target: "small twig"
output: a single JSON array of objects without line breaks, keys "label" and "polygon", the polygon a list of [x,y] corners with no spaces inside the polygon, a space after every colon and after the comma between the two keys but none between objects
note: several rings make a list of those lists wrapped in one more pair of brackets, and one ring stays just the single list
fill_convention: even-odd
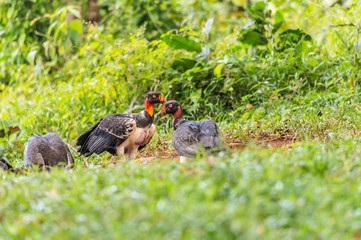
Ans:
[{"label": "small twig", "polygon": [[[80,155],[82,158],[87,168],[89,165],[87,159],[82,155]],[[66,142],[65,142],[68,146],[69,147],[74,151],[77,153],[78,151],[72,146]]]},{"label": "small twig", "polygon": [[325,31],[331,28],[338,27],[357,27],[352,23],[348,24],[344,23],[345,24],[330,25],[322,31]]}]

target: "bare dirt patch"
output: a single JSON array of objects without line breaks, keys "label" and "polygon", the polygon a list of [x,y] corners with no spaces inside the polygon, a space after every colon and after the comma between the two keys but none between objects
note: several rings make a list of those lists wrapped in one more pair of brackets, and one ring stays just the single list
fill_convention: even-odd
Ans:
[{"label": "bare dirt patch", "polygon": [[[251,134],[243,138],[238,138],[232,135],[232,133],[228,132],[225,134],[223,139],[224,143],[224,147],[229,149],[236,150],[241,150],[246,147],[249,143],[253,142],[257,145],[261,145],[265,149],[274,149],[278,148],[285,147],[291,148],[295,142],[302,141],[298,138],[290,131],[283,131],[272,135],[267,133],[263,133]],[[147,148],[141,153],[142,157],[135,160],[141,162],[146,162],[151,161],[155,159],[160,160],[178,160],[179,156],[172,146],[170,141],[158,142],[155,146]]]},{"label": "bare dirt patch", "polygon": [[255,134],[251,134],[244,138],[240,139],[236,138],[231,135],[226,135],[225,140],[226,144],[232,149],[241,149],[248,145],[251,141],[258,145],[262,145],[262,147],[266,149],[268,148],[272,148],[291,147],[296,142],[301,140],[292,133],[294,132],[288,131],[282,131],[284,132],[273,134],[263,133]]}]

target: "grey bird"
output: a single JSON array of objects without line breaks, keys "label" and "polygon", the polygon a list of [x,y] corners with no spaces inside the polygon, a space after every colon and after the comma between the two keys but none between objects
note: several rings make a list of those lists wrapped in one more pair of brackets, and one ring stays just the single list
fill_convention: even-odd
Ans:
[{"label": "grey bird", "polygon": [[207,120],[193,121],[185,120],[182,116],[182,107],[177,101],[171,100],[164,104],[164,106],[160,108],[160,116],[162,117],[167,114],[173,114],[173,127],[174,131],[172,135],[172,144],[177,152],[181,157],[179,162],[185,162],[187,156],[190,158],[195,157],[201,148],[208,152],[213,149],[219,147],[220,143],[220,139],[218,126],[216,124],[213,120]]},{"label": "grey bird", "polygon": [[151,140],[155,132],[156,128],[153,123],[154,117],[154,104],[160,103],[164,103],[165,101],[162,95],[157,92],[149,92],[145,97],[144,104],[145,108],[146,109],[138,113],[124,114],[115,114],[107,116],[102,119],[87,131],[82,134],[77,140],[76,145],[81,147],[77,151],[82,155],[86,155],[90,156],[94,153],[98,155],[106,151],[113,155],[121,155],[128,154],[128,160],[135,158],[138,151],[144,148]]},{"label": "grey bird", "polygon": [[71,167],[75,164],[72,156],[67,146],[64,142],[59,136],[54,133],[49,133],[42,136],[41,135],[33,134],[33,136],[28,139],[27,143],[25,143],[24,157],[24,161],[26,166],[38,165],[41,167],[56,166],[62,164]]}]

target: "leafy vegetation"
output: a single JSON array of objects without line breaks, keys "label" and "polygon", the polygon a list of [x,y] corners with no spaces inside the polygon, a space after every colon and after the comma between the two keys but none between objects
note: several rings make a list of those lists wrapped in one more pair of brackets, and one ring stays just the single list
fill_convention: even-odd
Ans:
[{"label": "leafy vegetation", "polygon": [[226,145],[233,146],[232,151],[222,153],[209,163],[201,156],[185,164],[178,164],[170,142],[172,130],[170,118],[156,119],[157,132],[150,145],[138,156],[147,157],[134,162],[113,164],[108,153],[88,158],[90,165],[88,169],[72,148],[76,163],[73,170],[55,169],[49,172],[28,172],[21,176],[11,173],[2,173],[0,196],[0,238],[109,238],[196,239],[200,238],[233,239],[239,238],[342,239],[359,238],[359,192],[360,136],[360,30],[361,4],[357,1],[337,1],[331,4],[325,1],[245,1],[241,0],[211,1],[152,1],[148,0],[134,1],[55,1],[5,0],[0,2],[0,153],[15,166],[22,166],[24,145],[31,133],[55,132],[73,147],[77,137],[100,118],[118,112],[136,112],[143,109],[143,96],[150,90],[158,90],[168,99],[175,99],[184,105],[186,119],[194,120],[211,117],[219,124]]}]

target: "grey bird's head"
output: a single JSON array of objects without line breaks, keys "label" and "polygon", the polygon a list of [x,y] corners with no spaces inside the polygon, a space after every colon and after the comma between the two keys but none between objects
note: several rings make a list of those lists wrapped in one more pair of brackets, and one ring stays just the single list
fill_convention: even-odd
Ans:
[{"label": "grey bird's head", "polygon": [[160,112],[160,116],[162,117],[166,115],[167,114],[172,114],[174,119],[178,118],[182,116],[182,109],[181,104],[174,100],[169,100],[171,101],[167,101],[163,106],[164,107],[159,108]]}]

